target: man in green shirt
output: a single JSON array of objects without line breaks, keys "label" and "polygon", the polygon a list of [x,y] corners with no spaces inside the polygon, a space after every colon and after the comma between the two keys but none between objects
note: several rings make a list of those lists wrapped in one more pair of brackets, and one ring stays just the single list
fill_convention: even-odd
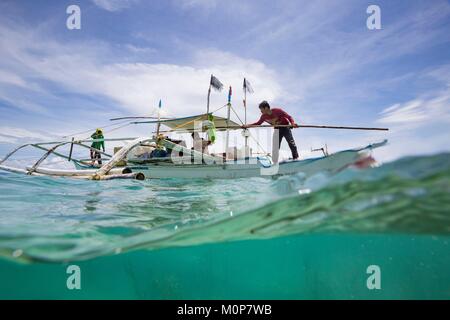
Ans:
[{"label": "man in green shirt", "polygon": [[[93,141],[91,145],[91,148],[95,148],[90,150],[90,156],[92,161],[92,165],[94,165],[96,160],[97,160],[98,164],[102,166],[101,153],[96,150],[103,150],[104,153],[105,151],[105,147],[104,140],[100,140],[102,141]],[[102,139],[104,139],[102,129],[96,129],[96,132],[91,135],[91,138],[95,140]]]}]

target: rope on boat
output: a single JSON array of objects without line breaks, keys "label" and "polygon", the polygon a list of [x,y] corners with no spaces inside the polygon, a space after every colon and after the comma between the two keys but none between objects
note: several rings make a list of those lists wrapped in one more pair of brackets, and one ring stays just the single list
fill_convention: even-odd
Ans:
[{"label": "rope on boat", "polygon": [[243,126],[244,123],[240,118],[239,116],[232,106],[230,106],[231,109],[234,113],[238,119],[241,123]]},{"label": "rope on boat", "polygon": [[122,126],[120,126],[116,128],[106,131],[104,132],[106,133],[110,133],[114,131],[118,130],[131,125],[131,123],[128,123]]},{"label": "rope on boat", "polygon": [[[92,132],[96,130],[96,128],[91,129],[80,132],[74,133],[69,135],[61,136],[63,138],[67,138],[75,136],[80,135],[87,133]],[[123,121],[116,123],[103,126],[99,126],[102,128],[107,128],[117,126],[125,123],[129,123],[128,119],[127,121]],[[110,130],[109,132],[111,132]]]},{"label": "rope on boat", "polygon": [[[262,152],[263,150],[263,154],[269,154],[266,151],[261,145],[258,141],[258,140],[254,138],[250,131],[248,131],[250,135],[251,138],[255,141],[257,145],[260,149]],[[243,126],[244,124],[244,123],[239,116],[232,106],[231,105],[231,109],[237,117],[239,121],[240,121]]]}]

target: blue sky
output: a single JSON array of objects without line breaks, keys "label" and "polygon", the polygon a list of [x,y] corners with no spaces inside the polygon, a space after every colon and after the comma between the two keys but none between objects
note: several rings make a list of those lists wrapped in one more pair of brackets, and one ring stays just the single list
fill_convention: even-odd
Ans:
[{"label": "blue sky", "polygon": [[[259,117],[258,102],[265,99],[291,113],[299,123],[315,124],[377,126],[390,127],[390,133],[301,129],[294,131],[299,148],[305,150],[327,144],[332,151],[362,145],[385,138],[389,139],[391,145],[375,154],[384,161],[411,154],[427,154],[449,150],[450,99],[450,3],[446,0],[420,1],[365,1],[361,0],[319,1],[255,1],[177,0],[155,1],[132,0],[38,1],[6,1],[0,4],[0,155],[14,144],[56,137],[110,124],[108,118],[129,115],[155,115],[159,98],[163,100],[164,115],[182,116],[204,112],[209,76],[212,72],[227,86],[234,86],[234,108],[243,116],[241,85],[244,76],[250,80],[256,93],[248,97],[248,118],[252,121]],[[382,30],[368,30],[366,26],[366,9],[371,3],[381,7]],[[66,25],[66,7],[76,3],[81,9],[81,30],[67,30]],[[132,126],[120,131],[111,132],[109,136],[147,135],[151,127]],[[212,108],[226,104],[226,90],[212,95]],[[268,136],[260,129],[251,129],[263,137]]]}]

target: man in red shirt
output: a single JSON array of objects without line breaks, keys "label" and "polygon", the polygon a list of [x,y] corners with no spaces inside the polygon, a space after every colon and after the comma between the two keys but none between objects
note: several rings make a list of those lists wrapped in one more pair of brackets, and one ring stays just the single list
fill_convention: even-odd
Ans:
[{"label": "man in red shirt", "polygon": [[293,118],[283,110],[279,108],[271,108],[267,101],[263,101],[259,104],[259,108],[262,114],[260,118],[257,122],[244,126],[245,128],[247,127],[261,125],[264,121],[274,126],[275,130],[274,129],[273,143],[272,158],[275,163],[279,162],[278,161],[278,157],[279,149],[283,136],[288,144],[291,150],[293,159],[296,160],[299,158],[298,153],[296,145],[293,137],[292,132],[290,127],[277,127],[277,125],[289,125],[293,127],[298,127]]}]

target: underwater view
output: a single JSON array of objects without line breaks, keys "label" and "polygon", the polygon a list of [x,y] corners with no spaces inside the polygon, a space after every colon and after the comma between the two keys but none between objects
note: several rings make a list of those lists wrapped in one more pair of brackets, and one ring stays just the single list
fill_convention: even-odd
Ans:
[{"label": "underwater view", "polygon": [[[450,299],[450,214],[450,154],[444,153],[436,156],[408,157],[370,169],[348,168],[334,175],[322,173],[306,178],[300,174],[272,179],[258,177],[244,180],[117,180],[96,182],[61,178],[25,176],[12,173],[0,173],[0,253],[0,298],[135,299],[411,299]],[[81,291],[71,291],[66,288],[67,267],[74,264],[80,267],[83,279]],[[368,290],[366,268],[376,264],[381,270],[381,290]]]}]

